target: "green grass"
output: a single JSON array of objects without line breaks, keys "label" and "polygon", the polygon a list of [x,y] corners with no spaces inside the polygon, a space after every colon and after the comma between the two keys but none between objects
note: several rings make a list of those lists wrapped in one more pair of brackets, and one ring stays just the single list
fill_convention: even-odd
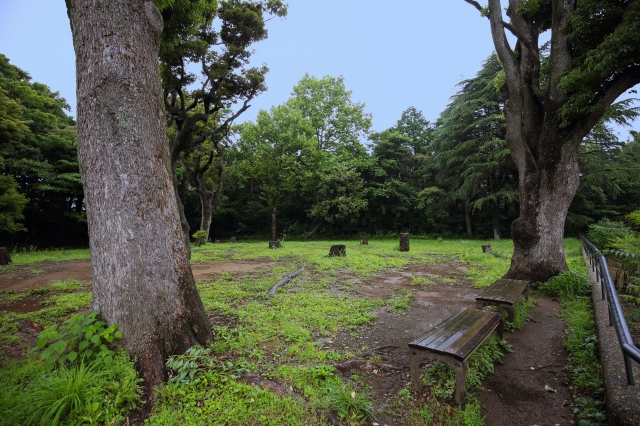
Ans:
[{"label": "green grass", "polygon": [[134,408],[139,404],[141,393],[133,362],[124,351],[118,351],[114,362],[110,364],[90,365],[80,364],[68,366],[47,362],[40,362],[38,353],[32,353],[18,362],[7,361],[0,376],[0,387],[4,390],[0,395],[0,424],[14,425],[101,424],[122,424]]},{"label": "green grass", "polygon": [[[383,308],[400,315],[410,308],[414,294],[413,289],[396,290],[385,300],[370,300],[355,293],[358,282],[367,282],[412,263],[435,265],[456,262],[466,267],[446,276],[413,276],[414,289],[440,284],[457,284],[460,277],[478,287],[488,286],[507,272],[513,247],[511,241],[440,240],[412,237],[410,252],[399,252],[397,240],[370,238],[369,246],[361,246],[358,240],[301,242],[286,241],[281,249],[271,251],[265,241],[215,244],[193,247],[192,263],[221,263],[252,259],[278,262],[259,270],[241,274],[227,272],[197,283],[204,307],[215,318],[214,343],[189,359],[174,358],[173,364],[177,375],[181,360],[197,371],[187,380],[169,382],[162,387],[154,414],[147,422],[151,425],[268,424],[327,424],[321,413],[333,409],[345,425],[375,421],[377,408],[362,377],[342,378],[331,364],[355,357],[348,349],[325,343],[339,334],[359,335],[363,326],[375,321],[374,311]],[[414,400],[407,388],[398,398],[396,407],[404,407],[410,424],[482,425],[480,406],[473,394],[485,376],[493,373],[493,364],[506,349],[492,339],[473,355],[469,373],[465,410],[449,406],[443,401],[451,394],[453,373],[448,367],[436,366],[424,376],[432,391],[429,401]],[[17,319],[26,319],[45,326],[61,322],[71,313],[88,306],[91,298],[87,284],[66,280],[38,290],[44,298],[45,309],[27,314],[4,313],[0,318],[0,340],[16,343]],[[239,378],[244,370],[254,372],[283,386],[287,391],[279,394],[243,383]],[[100,422],[109,424],[120,408],[110,408],[102,402],[94,411],[94,400],[81,397],[87,423],[101,412]],[[300,266],[304,271],[270,298],[266,294],[273,284]],[[55,259],[28,252],[13,257],[23,264]],[[330,246],[337,243],[347,244],[347,257],[326,258]],[[518,302],[514,327],[522,327],[529,304]],[[37,370],[34,362],[34,372],[23,383],[36,382],[35,378],[54,376],[52,371]],[[100,377],[96,377],[89,388],[101,393],[106,389]],[[62,256],[88,257],[88,251],[67,251]],[[81,419],[74,414],[78,409],[64,409],[65,419]],[[17,298],[17,293],[3,292],[0,297],[9,302]],[[483,254],[482,244],[492,244],[493,254]],[[574,241],[567,240],[567,252],[577,252]],[[71,376],[64,379],[69,383],[80,380]]]},{"label": "green grass", "polygon": [[[55,249],[43,251],[31,250],[31,249],[23,251],[20,249],[10,253],[12,264],[8,266],[0,266],[0,272],[14,266],[21,266],[41,262],[53,262],[77,259],[86,259],[90,258],[89,249]],[[30,271],[35,274],[42,273],[42,270],[36,269],[35,268]]]}]

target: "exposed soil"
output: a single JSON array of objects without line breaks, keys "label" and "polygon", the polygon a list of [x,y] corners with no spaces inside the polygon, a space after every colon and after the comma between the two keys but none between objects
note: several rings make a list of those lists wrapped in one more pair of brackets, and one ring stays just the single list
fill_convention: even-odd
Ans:
[{"label": "exposed soil", "polygon": [[[317,343],[329,348],[347,349],[356,355],[378,347],[386,347],[375,352],[381,357],[381,363],[394,368],[364,367],[352,370],[365,380],[376,402],[380,425],[398,425],[411,424],[407,415],[397,403],[398,390],[409,388],[417,399],[428,399],[428,388],[423,389],[423,395],[416,395],[410,386],[407,343],[447,318],[473,305],[481,289],[472,288],[464,273],[466,266],[452,261],[438,264],[411,264],[399,270],[393,270],[368,282],[345,276],[344,281],[337,283],[330,291],[359,297],[387,299],[395,289],[412,290],[415,295],[409,311],[401,315],[389,312],[387,308],[381,308],[376,313],[378,319],[355,334],[345,332]],[[497,374],[485,379],[485,390],[478,393],[487,425],[543,425],[572,424],[574,420],[570,404],[571,396],[566,372],[562,369],[567,355],[563,346],[565,325],[556,315],[560,308],[558,303],[550,299],[542,299],[530,312],[530,320],[522,330],[512,333],[505,332],[505,337],[516,352],[505,356],[503,365],[497,365]],[[12,290],[19,293],[46,286],[55,280],[91,280],[91,260],[74,260],[65,262],[47,263],[12,268],[0,274],[0,290]],[[226,271],[242,273],[270,266],[274,261],[245,261],[193,265],[195,279],[206,279],[211,275]],[[40,309],[39,303],[45,296],[31,296],[9,305],[0,306],[0,311],[8,310],[24,312]],[[17,335],[25,346],[35,344],[35,338],[40,331],[38,324],[22,321]],[[420,287],[412,283],[413,276],[423,276],[435,283]],[[0,349],[8,356],[21,356],[21,347],[11,348],[4,345]],[[226,319],[212,315],[212,323],[224,323]],[[544,390],[548,386],[555,391]]]},{"label": "exposed soil", "polygon": [[[357,354],[379,347],[387,347],[375,353],[381,355],[382,362],[403,370],[378,369],[373,365],[353,371],[365,379],[378,405],[379,423],[390,425],[412,424],[406,413],[397,404],[397,394],[401,389],[410,388],[415,398],[428,399],[428,389],[424,389],[422,395],[416,395],[410,384],[408,352],[407,344],[445,319],[475,304],[475,297],[483,290],[471,287],[467,279],[463,277],[464,265],[452,262],[442,265],[425,265],[413,264],[374,280],[370,283],[357,286],[354,293],[371,298],[387,298],[396,288],[413,289],[415,296],[409,311],[402,315],[391,313],[385,308],[376,312],[378,319],[355,337],[347,332],[337,336],[329,346],[347,349]],[[485,390],[478,393],[487,426],[500,425],[554,425],[574,424],[568,375],[562,368],[566,361],[567,354],[563,346],[565,325],[556,315],[561,308],[556,301],[546,298],[537,300],[539,304],[530,311],[530,320],[521,331],[513,333],[505,332],[505,338],[513,347],[514,353],[505,355],[502,365],[497,365],[497,374],[489,377],[485,382]],[[414,275],[428,276],[435,281],[442,281],[436,277],[457,278],[457,283],[439,283],[422,289],[410,284]],[[553,391],[545,390],[545,385],[549,386]],[[400,415],[387,414],[394,411]]]}]

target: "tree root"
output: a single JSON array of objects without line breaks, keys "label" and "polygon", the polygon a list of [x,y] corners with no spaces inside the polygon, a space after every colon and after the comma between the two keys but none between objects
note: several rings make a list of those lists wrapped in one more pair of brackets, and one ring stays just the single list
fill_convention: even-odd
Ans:
[{"label": "tree root", "polygon": [[269,290],[268,295],[270,297],[274,296],[278,288],[294,279],[298,274],[304,270],[304,268],[299,268],[299,269],[284,277]]}]

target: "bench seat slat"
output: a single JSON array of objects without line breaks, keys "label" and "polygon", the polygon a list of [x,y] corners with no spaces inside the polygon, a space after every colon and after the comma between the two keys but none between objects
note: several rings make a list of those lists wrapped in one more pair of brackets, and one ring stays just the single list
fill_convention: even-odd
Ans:
[{"label": "bench seat slat", "polygon": [[460,344],[462,341],[452,345],[448,350],[456,357],[461,360],[462,360],[477,347],[479,342],[486,338],[494,329],[497,323],[501,322],[501,315],[492,312],[491,318],[480,327],[476,334],[470,337],[464,345]]},{"label": "bench seat slat", "polygon": [[501,319],[501,315],[493,312],[486,312],[472,308],[470,308],[442,323],[437,326],[425,335],[409,343],[409,347],[420,349],[426,349],[435,353],[443,354],[462,359],[466,358],[463,354],[473,349],[495,326]]},{"label": "bench seat slat", "polygon": [[459,327],[466,319],[459,314],[439,324],[424,335],[416,339],[409,343],[409,347],[423,348],[431,346],[433,342],[444,335],[449,336],[453,333],[455,329]]},{"label": "bench seat slat", "polygon": [[447,354],[450,343],[451,342],[462,337],[471,327],[472,329],[479,319],[480,315],[478,315],[479,311],[475,309],[469,309],[458,315],[460,320],[455,327],[448,327],[446,332],[426,346],[429,349],[437,353]]},{"label": "bench seat slat", "polygon": [[529,283],[527,281],[500,279],[486,291],[477,297],[476,298],[477,300],[488,301],[495,301],[509,303],[514,303]]}]

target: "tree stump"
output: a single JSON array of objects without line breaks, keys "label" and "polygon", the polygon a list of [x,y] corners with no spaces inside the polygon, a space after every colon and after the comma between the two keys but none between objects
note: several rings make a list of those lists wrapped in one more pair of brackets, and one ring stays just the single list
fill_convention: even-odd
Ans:
[{"label": "tree stump", "polygon": [[4,247],[0,247],[0,265],[4,266],[9,264],[13,262],[11,258],[8,250]]},{"label": "tree stump", "polygon": [[361,236],[360,243],[362,245],[368,245],[368,237],[366,236]]},{"label": "tree stump", "polygon": [[403,252],[408,252],[409,250],[410,244],[410,240],[409,233],[401,233],[400,236],[400,251]]},{"label": "tree stump", "polygon": [[488,254],[492,253],[492,250],[490,245],[482,245],[482,249],[483,253],[488,253]]},{"label": "tree stump", "polygon": [[330,251],[327,257],[346,256],[346,245],[342,244],[337,244],[339,245],[332,245],[330,249]]},{"label": "tree stump", "polygon": [[281,244],[280,240],[276,240],[274,241],[270,241],[269,243],[269,247],[270,249],[274,249],[281,248]]},{"label": "tree stump", "polygon": [[231,244],[232,243],[238,242],[237,241],[236,237],[231,237],[230,240]]}]

